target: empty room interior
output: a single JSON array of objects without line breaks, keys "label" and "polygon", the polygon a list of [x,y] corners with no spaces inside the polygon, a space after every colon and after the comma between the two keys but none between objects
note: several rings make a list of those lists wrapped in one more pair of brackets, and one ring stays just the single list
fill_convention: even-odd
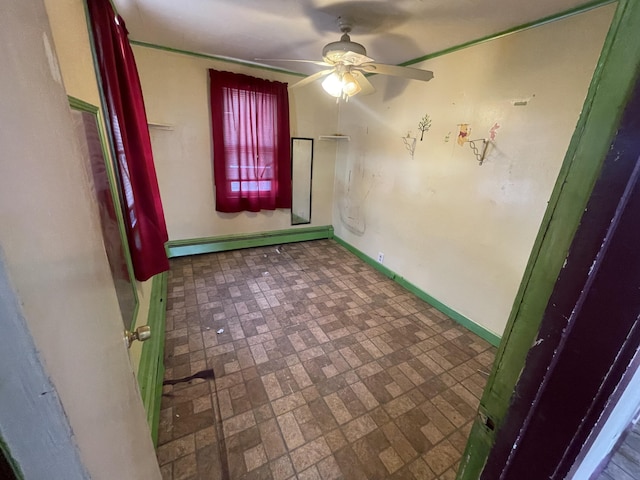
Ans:
[{"label": "empty room interior", "polygon": [[[0,341],[0,477],[11,479],[416,479],[634,479],[640,475],[638,400],[637,288],[624,295],[624,307],[586,335],[591,301],[603,306],[598,285],[621,251],[630,270],[619,278],[631,290],[638,252],[616,247],[637,188],[631,162],[638,158],[640,7],[634,0],[491,1],[334,1],[4,0],[2,19],[2,161],[0,169],[0,322],[7,333]],[[561,378],[575,379],[575,410],[559,400]],[[541,423],[564,410],[573,412],[550,433]],[[572,356],[591,359],[588,367],[571,377]],[[245,131],[243,115],[259,119]],[[597,337],[605,347],[589,349]]]}]

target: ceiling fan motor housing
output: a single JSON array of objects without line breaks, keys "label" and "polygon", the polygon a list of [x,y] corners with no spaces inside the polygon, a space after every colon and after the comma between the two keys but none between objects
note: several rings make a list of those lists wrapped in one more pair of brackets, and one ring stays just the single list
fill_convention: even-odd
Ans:
[{"label": "ceiling fan motor housing", "polygon": [[339,61],[342,56],[347,52],[353,52],[361,55],[366,56],[366,50],[364,46],[358,43],[351,41],[348,34],[344,33],[339,41],[327,44],[323,49],[322,54],[325,61],[334,62]]}]

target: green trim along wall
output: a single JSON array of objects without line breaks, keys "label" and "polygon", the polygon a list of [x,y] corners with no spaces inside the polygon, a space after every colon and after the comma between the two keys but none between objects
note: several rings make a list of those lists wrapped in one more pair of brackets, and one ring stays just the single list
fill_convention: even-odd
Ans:
[{"label": "green trim along wall", "polygon": [[143,343],[137,378],[143,403],[147,414],[147,419],[154,444],[157,446],[159,420],[164,372],[164,354],[167,284],[168,273],[164,272],[153,277],[150,299],[150,306],[147,324],[151,329],[152,337]]},{"label": "green trim along wall", "polygon": [[441,312],[445,314],[458,323],[487,341],[494,346],[498,346],[500,342],[500,337],[494,333],[484,328],[436,299],[427,293],[423,291],[408,281],[346,242],[340,238],[334,236],[334,240],[374,268],[403,287]]},{"label": "green trim along wall", "polygon": [[238,234],[223,236],[171,241],[165,244],[166,251],[169,258],[206,253],[211,253],[255,247],[266,246],[303,241],[329,238],[333,238],[333,226],[322,226],[320,227],[311,227],[245,234]]},{"label": "green trim along wall", "polygon": [[516,33],[570,17],[608,4],[613,3],[618,0],[594,0],[577,7],[527,23],[496,33],[467,42],[439,51],[416,58],[399,64],[401,66],[407,66],[445,55],[470,47],[494,40]]},{"label": "green trim along wall", "polygon": [[135,40],[130,40],[131,44],[143,47],[155,49],[172,53],[176,53],[211,60],[233,64],[246,66],[269,71],[303,77],[307,75],[285,69],[270,67],[254,62],[236,59],[228,57],[212,55],[184,50]]}]

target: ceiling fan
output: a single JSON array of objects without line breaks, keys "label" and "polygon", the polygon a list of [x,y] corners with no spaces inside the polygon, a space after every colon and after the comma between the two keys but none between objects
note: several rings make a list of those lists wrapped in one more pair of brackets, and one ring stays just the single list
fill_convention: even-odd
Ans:
[{"label": "ceiling fan", "polygon": [[274,61],[286,61],[311,63],[322,66],[331,67],[313,74],[290,86],[290,88],[298,88],[311,83],[316,80],[326,76],[322,83],[323,90],[338,99],[342,98],[346,99],[359,93],[364,95],[374,93],[375,89],[364,74],[382,74],[423,81],[429,81],[434,77],[433,72],[414,68],[377,63],[373,59],[366,56],[366,50],[364,46],[351,40],[349,34],[352,28],[351,21],[342,17],[338,17],[338,24],[342,33],[341,40],[327,44],[322,51],[323,61],[301,60],[268,59]]}]

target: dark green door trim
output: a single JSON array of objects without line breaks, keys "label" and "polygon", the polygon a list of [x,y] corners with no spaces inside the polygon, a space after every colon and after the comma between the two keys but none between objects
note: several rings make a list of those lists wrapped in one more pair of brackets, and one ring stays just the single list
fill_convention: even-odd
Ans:
[{"label": "dark green door trim", "polygon": [[24,478],[23,474],[18,464],[11,455],[8,447],[0,436],[0,478],[8,480],[23,480]]},{"label": "dark green door trim", "polygon": [[[565,264],[559,276],[544,314],[535,347],[530,350],[502,427],[498,433],[483,473],[483,478],[526,478],[535,463],[538,478],[564,479],[607,408],[627,371],[633,369],[633,362],[640,345],[640,258],[637,247],[640,243],[640,134],[640,82],[636,82],[633,94],[626,106],[624,114],[572,244]],[[584,471],[579,478],[587,478],[591,472]]]},{"label": "dark green door trim", "polygon": [[164,352],[167,287],[168,272],[163,272],[153,277],[149,311],[147,324],[151,329],[151,338],[144,342],[141,354],[137,377],[142,399],[147,415],[147,419],[154,445],[157,445],[158,431],[164,373]]},{"label": "dark green door trim", "polygon": [[609,31],[584,104],[582,113],[571,141],[532,252],[496,357],[495,363],[480,404],[480,413],[474,425],[458,474],[458,480],[474,480],[478,478],[494,441],[496,431],[500,426],[509,406],[510,399],[530,348],[535,340],[543,314],[594,185],[600,173],[603,162],[638,74],[640,55],[640,3],[636,0],[620,0]]}]

